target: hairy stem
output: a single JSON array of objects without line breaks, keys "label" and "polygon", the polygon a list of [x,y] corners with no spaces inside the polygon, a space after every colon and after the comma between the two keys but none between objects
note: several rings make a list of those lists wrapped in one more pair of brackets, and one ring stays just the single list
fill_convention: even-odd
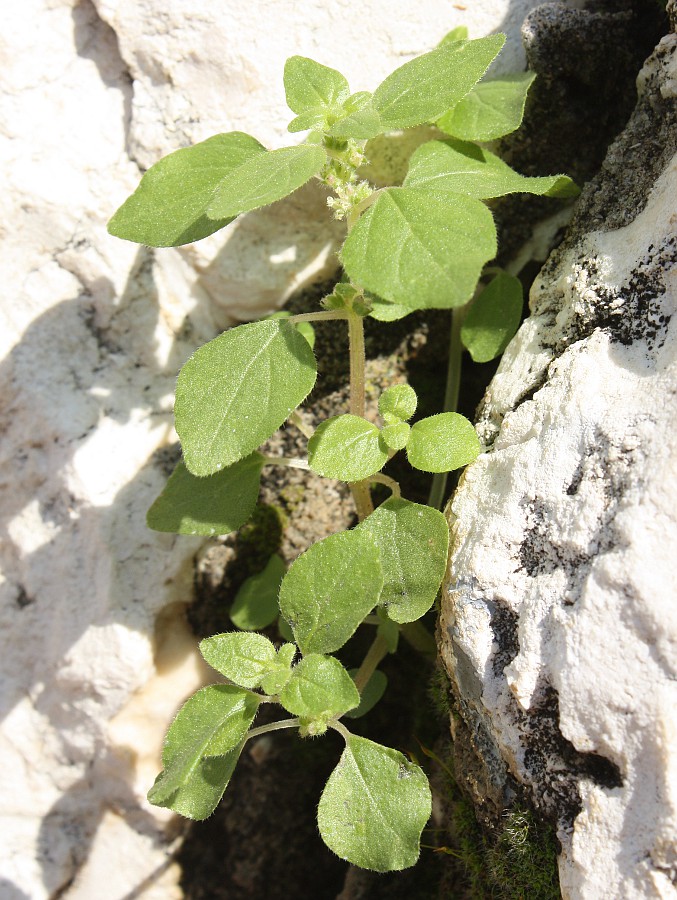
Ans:
[{"label": "hairy stem", "polygon": [[268,732],[290,728],[300,727],[300,720],[296,718],[277,721],[266,725],[259,726],[250,730],[245,738],[245,742],[253,738]]},{"label": "hairy stem", "polygon": [[361,693],[374,672],[381,661],[389,652],[387,643],[383,635],[377,634],[353,680],[359,692]]},{"label": "hairy stem", "polygon": [[306,438],[310,439],[314,433],[314,429],[303,421],[298,409],[289,416],[287,421],[297,427]]},{"label": "hairy stem", "polygon": [[282,456],[278,457],[272,456],[265,456],[265,465],[276,465],[301,469],[309,471],[309,466],[307,460]]},{"label": "hairy stem", "polygon": [[301,322],[308,322],[347,319],[351,313],[344,309],[338,309],[336,310],[326,310],[293,315],[285,320],[293,325]]},{"label": "hairy stem", "polygon": [[[350,371],[350,413],[364,418],[366,410],[365,389],[365,351],[363,318],[353,311],[348,310]],[[355,504],[359,521],[361,521],[374,511],[368,480],[350,483],[350,488]]]},{"label": "hairy stem", "polygon": [[370,478],[367,480],[371,483],[378,483],[383,484],[391,490],[392,498],[397,499],[401,497],[401,491],[399,483],[394,479],[382,473],[376,473],[368,477]]}]

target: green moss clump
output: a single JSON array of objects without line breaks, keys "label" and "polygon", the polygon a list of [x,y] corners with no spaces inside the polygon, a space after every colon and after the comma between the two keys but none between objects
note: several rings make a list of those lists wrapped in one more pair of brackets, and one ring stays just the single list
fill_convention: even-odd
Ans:
[{"label": "green moss clump", "polygon": [[250,520],[240,530],[237,537],[238,562],[244,563],[246,570],[243,574],[244,578],[259,573],[264,569],[271,556],[280,548],[283,532],[287,524],[287,517],[281,508],[275,505],[257,504]]}]

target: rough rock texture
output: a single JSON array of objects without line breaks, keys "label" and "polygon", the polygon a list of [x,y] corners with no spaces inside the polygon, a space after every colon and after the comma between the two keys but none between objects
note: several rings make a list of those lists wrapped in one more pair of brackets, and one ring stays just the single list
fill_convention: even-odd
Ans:
[{"label": "rough rock texture", "polygon": [[74,898],[141,896],[168,900],[180,894],[171,854],[174,824],[142,799],[156,771],[161,738],[177,704],[204,679],[182,611],[191,597],[196,540],[151,534],[144,526],[145,510],[166,479],[174,375],[193,349],[234,318],[266,312],[306,282],[334,265],[331,252],[338,230],[323,214],[324,198],[316,189],[252,215],[240,224],[196,247],[155,253],[108,237],[104,224],[147,167],[164,153],[224,129],[244,128],[275,147],[288,142],[280,77],[286,56],[306,52],[347,72],[356,88],[372,86],[397,64],[431,47],[447,30],[466,20],[475,36],[500,28],[511,35],[506,68],[521,64],[518,30],[531,1],[454,4],[433,0],[421,15],[408,4],[380,1],[365,6],[358,25],[350,4],[301,3],[113,2],[26,0],[3,9],[1,82],[3,194],[1,260],[5,300],[0,315],[0,391],[2,530],[0,599],[1,833],[0,897],[15,900],[62,896]]},{"label": "rough rock texture", "polygon": [[677,620],[675,613],[677,538],[677,456],[674,449],[677,401],[677,34],[665,36],[639,76],[639,103],[627,127],[611,147],[597,178],[586,187],[567,237],[543,269],[531,292],[531,314],[506,352],[480,409],[478,427],[487,450],[469,469],[451,508],[455,541],[441,623],[443,656],[454,687],[457,708],[453,723],[458,767],[488,828],[516,801],[528,804],[559,830],[561,891],[566,898],[675,897],[677,880]]}]

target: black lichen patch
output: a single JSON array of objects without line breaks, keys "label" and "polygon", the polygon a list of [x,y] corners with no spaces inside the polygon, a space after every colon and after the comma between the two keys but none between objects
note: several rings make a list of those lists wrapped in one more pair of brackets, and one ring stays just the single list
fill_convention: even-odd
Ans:
[{"label": "black lichen patch", "polygon": [[516,657],[519,652],[518,627],[519,621],[519,615],[503,603],[495,602],[490,605],[491,614],[490,625],[493,632],[496,646],[492,659],[492,668],[494,676],[501,676],[504,670]]}]

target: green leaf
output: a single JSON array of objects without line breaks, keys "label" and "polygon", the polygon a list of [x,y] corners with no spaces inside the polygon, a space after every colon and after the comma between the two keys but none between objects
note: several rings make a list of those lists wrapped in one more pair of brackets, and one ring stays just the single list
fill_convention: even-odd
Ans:
[{"label": "green leaf", "polygon": [[469,351],[473,360],[480,363],[489,361],[501,355],[518,329],[521,319],[523,300],[522,286],[519,279],[502,271],[493,279],[474,301],[463,322],[461,330],[461,341]]},{"label": "green leaf", "polygon": [[406,446],[410,432],[410,426],[405,422],[400,422],[390,425],[386,425],[381,432],[382,439],[386,446],[392,450],[397,452]]},{"label": "green leaf", "polygon": [[288,682],[292,674],[292,663],[297,652],[297,648],[295,644],[291,643],[284,643],[279,649],[272,669],[263,678],[261,684],[261,688],[266,695],[273,696],[279,694]]},{"label": "green leaf", "polygon": [[[200,690],[184,704],[167,733],[162,756],[163,770],[148,795],[151,804],[174,806],[175,794],[181,792],[180,802],[199,810],[207,799],[211,802],[212,792],[204,782],[210,771],[200,770],[200,763],[207,757],[223,756],[235,748],[246,734],[256,714],[259,702],[255,695],[230,685],[211,685]],[[193,815],[197,819],[203,816]]]},{"label": "green leaf", "polygon": [[302,659],[292,671],[290,679],[280,694],[280,702],[288,712],[305,719],[327,721],[357,707],[360,701],[360,696],[354,683],[349,674],[337,659],[319,654],[309,654]]},{"label": "green leaf", "polygon": [[330,418],[320,424],[308,442],[308,462],[311,470],[326,477],[335,478],[348,482],[359,481],[380,470],[387,461],[388,453],[380,438],[380,430],[373,424],[358,416],[347,414]]},{"label": "green leaf", "polygon": [[287,104],[292,111],[298,114],[319,108],[330,108],[341,103],[348,98],[350,93],[348,81],[340,72],[302,56],[292,56],[286,61],[284,71],[284,85]]},{"label": "green leaf", "polygon": [[[295,327],[299,333],[303,335],[312,349],[314,348],[316,339],[315,330],[312,324],[309,322],[301,321],[303,322],[293,323],[293,327]],[[275,319],[286,319],[290,318],[292,314],[287,310],[281,310],[266,318]]]},{"label": "green leaf", "polygon": [[302,144],[294,147],[289,147],[258,154],[231,171],[220,181],[206,210],[208,216],[212,219],[230,217],[268,205],[289,195],[304,184],[326,164],[326,152],[321,146]]},{"label": "green leaf", "polygon": [[390,322],[399,320],[413,312],[412,307],[407,307],[401,304],[395,304],[371,294],[370,296],[371,308],[369,315],[376,320],[386,322]]},{"label": "green leaf", "polygon": [[504,75],[500,78],[486,80],[479,83],[450,110],[436,122],[437,126],[446,133],[466,141],[491,141],[515,131],[522,122],[527,94],[530,86],[536,77],[534,73],[526,72]]},{"label": "green leaf", "polygon": [[450,43],[461,41],[467,41],[469,36],[468,28],[465,26],[457,26],[446,34],[439,43],[439,46]]},{"label": "green leaf", "polygon": [[418,148],[411,157],[409,169],[404,186],[430,192],[430,197],[438,199],[446,196],[446,203],[456,203],[456,198],[449,195],[464,194],[472,198],[483,199],[493,198],[519,192],[558,197],[576,196],[580,191],[572,180],[564,175],[537,177],[526,177],[517,173],[498,157],[475,144],[451,139],[446,141],[431,141]]},{"label": "green leaf", "polygon": [[153,530],[180,534],[219,535],[227,534],[240,528],[250,517],[257,501],[264,458],[256,452],[218,473],[201,479],[189,472],[184,463],[180,462],[175,469],[162,492],[149,509],[147,515],[147,524]]},{"label": "green leaf", "polygon": [[414,424],[407,447],[408,460],[412,466],[427,472],[443,472],[455,470],[473,461],[481,451],[479,440],[471,422],[458,413],[448,412],[423,419]]},{"label": "green leaf", "polygon": [[367,140],[376,136],[384,131],[378,111],[374,107],[371,95],[364,99],[359,108],[337,122],[329,130],[330,136],[341,138],[352,138],[356,140]]},{"label": "green leaf", "polygon": [[410,762],[403,754],[360,737],[350,735],[340,760],[325,786],[318,808],[318,824],[323,840],[341,858],[357,866],[381,872],[400,870],[414,865],[418,858],[421,833],[431,814],[431,794],[426,776],[420,767]]},{"label": "green leaf", "polygon": [[352,228],[341,252],[342,262],[351,279],[386,300],[412,309],[427,308],[450,308],[465,304],[472,295],[483,267],[496,253],[496,231],[491,214],[482,202],[467,197],[438,195],[426,189],[392,188],[383,191]]},{"label": "green leaf", "polygon": [[436,509],[402,499],[391,498],[380,506],[358,526],[358,530],[367,531],[379,549],[384,575],[384,584],[378,603],[385,608],[390,619],[400,624],[414,621],[421,617],[433,604],[446,570],[449,538],[449,529],[444,515]]},{"label": "green leaf", "polygon": [[229,614],[231,619],[237,628],[248,631],[255,631],[265,628],[277,619],[278,613],[278,597],[279,587],[286,570],[285,563],[277,554],[273,554],[262,571],[246,579],[237,593]]},{"label": "green leaf", "polygon": [[238,168],[246,161],[266,152],[264,147],[252,137],[239,131],[214,136],[192,147],[175,151],[151,167],[144,175],[137,189],[117,211],[108,224],[109,233],[120,238],[155,247],[177,246],[199,240],[226,226],[234,216],[208,217],[206,211],[217,185],[233,170]]},{"label": "green leaf", "polygon": [[417,396],[415,390],[408,384],[398,384],[385,389],[380,396],[378,402],[379,413],[391,424],[395,423],[387,417],[392,416],[397,420],[406,421],[414,415],[417,407]]},{"label": "green leaf", "polygon": [[278,618],[277,625],[280,636],[286,641],[294,641],[294,635],[288,622],[280,615]]},{"label": "green leaf", "polygon": [[175,406],[176,429],[181,440],[186,466],[195,476],[209,475],[247,456],[272,434],[305,398],[315,383],[316,365],[313,353],[306,340],[293,326],[282,320],[269,320],[237,326],[198,349],[181,370],[177,384]]},{"label": "green leaf", "polygon": [[[387,676],[379,670],[375,670],[362,691],[359,706],[355,709],[348,711],[344,715],[349,718],[360,718],[372,709],[379,701],[385,692],[388,681]],[[348,670],[353,680],[359,669]]]},{"label": "green leaf", "polygon": [[368,534],[355,530],[332,535],[313,545],[293,563],[282,582],[280,593],[280,607],[282,614],[290,624],[297,643],[304,655],[310,653],[331,653],[339,649],[352,635],[365,617],[377,603],[383,583],[383,577],[378,549]]},{"label": "green leaf", "polygon": [[208,664],[235,683],[246,688],[257,688],[264,676],[275,667],[277,652],[271,641],[262,634],[247,632],[230,632],[216,635],[201,641],[199,647],[201,653]]},{"label": "green leaf", "polygon": [[297,133],[303,131],[317,129],[324,129],[326,122],[326,113],[323,109],[318,111],[307,111],[297,116],[288,124],[287,129],[289,133]]},{"label": "green leaf", "polygon": [[380,607],[378,611],[379,617],[381,621],[377,628],[377,635],[381,637],[385,642],[388,652],[392,654],[396,652],[399,642],[400,633],[398,624],[393,620],[390,619],[384,609]]}]

